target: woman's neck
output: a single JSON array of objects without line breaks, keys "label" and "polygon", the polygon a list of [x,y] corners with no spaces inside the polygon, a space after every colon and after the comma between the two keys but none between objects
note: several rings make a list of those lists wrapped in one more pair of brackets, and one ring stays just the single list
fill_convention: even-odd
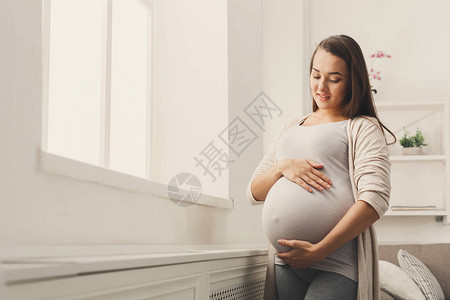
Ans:
[{"label": "woman's neck", "polygon": [[331,111],[321,110],[319,109],[312,113],[312,115],[315,119],[320,120],[326,122],[331,122],[344,120],[348,119],[339,111]]}]

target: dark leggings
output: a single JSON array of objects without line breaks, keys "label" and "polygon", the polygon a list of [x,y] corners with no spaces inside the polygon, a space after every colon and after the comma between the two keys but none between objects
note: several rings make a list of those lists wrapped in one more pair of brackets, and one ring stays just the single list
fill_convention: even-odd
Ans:
[{"label": "dark leggings", "polygon": [[298,300],[302,299],[313,300],[348,300],[357,299],[358,283],[340,274],[332,272],[318,270],[309,268],[303,269],[296,269],[289,265],[277,265],[276,263],[275,268],[276,282],[279,300]]}]

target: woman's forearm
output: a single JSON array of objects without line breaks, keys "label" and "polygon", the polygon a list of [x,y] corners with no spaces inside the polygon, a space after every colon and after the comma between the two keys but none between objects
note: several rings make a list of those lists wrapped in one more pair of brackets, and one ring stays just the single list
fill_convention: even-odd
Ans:
[{"label": "woman's forearm", "polygon": [[278,243],[292,248],[292,250],[285,252],[277,252],[278,257],[288,264],[295,268],[307,268],[311,266],[315,263],[324,259],[348,242],[358,236],[378,219],[378,215],[374,208],[364,201],[359,200],[352,206],[336,225],[320,242],[313,244],[308,241],[279,239]]},{"label": "woman's forearm", "polygon": [[378,214],[372,206],[364,201],[358,200],[347,212],[332,230],[317,244],[319,253],[322,259],[326,257],[363,232],[379,218]]},{"label": "woman's forearm", "polygon": [[273,167],[262,174],[255,177],[251,184],[251,191],[255,199],[259,201],[264,201],[268,193],[271,188],[280,177],[282,177],[283,168],[283,164],[278,161]]}]

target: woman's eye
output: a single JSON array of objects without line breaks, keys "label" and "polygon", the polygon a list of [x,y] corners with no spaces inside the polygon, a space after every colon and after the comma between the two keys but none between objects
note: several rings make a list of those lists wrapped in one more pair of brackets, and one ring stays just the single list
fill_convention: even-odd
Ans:
[{"label": "woman's eye", "polygon": [[330,79],[331,82],[336,83],[340,81],[340,79]]},{"label": "woman's eye", "polygon": [[313,76],[314,79],[320,79],[320,76]]}]

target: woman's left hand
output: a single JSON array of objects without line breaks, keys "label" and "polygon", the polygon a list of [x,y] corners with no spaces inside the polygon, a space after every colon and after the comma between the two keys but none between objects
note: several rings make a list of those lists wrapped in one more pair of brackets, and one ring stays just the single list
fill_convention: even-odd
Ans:
[{"label": "woman's left hand", "polygon": [[277,252],[277,256],[285,262],[295,268],[307,268],[319,261],[325,258],[321,253],[319,246],[317,244],[313,244],[307,241],[295,240],[291,240],[279,239],[278,243],[282,245],[291,247],[292,250],[283,253]]}]

